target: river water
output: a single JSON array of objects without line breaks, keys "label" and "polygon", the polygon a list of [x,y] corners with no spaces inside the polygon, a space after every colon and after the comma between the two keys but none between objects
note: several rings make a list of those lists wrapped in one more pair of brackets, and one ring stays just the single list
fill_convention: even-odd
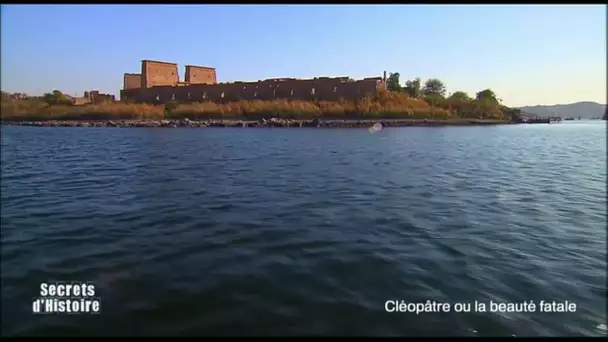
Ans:
[{"label": "river water", "polygon": [[[606,334],[606,204],[606,121],[583,121],[550,124],[479,127],[388,128],[371,135],[367,129],[203,129],[45,128],[6,126],[1,130],[2,335],[226,335],[559,336]],[[102,308],[99,314],[32,315],[32,300],[39,295],[41,282],[74,281],[93,283]],[[406,303],[448,302],[451,312],[386,312],[385,303],[390,300]],[[536,312],[491,312],[489,304],[525,302],[535,302]],[[574,312],[540,312],[540,302],[576,303]],[[454,312],[458,303],[471,303],[471,312]],[[475,301],[488,304],[486,313],[476,310]]]}]

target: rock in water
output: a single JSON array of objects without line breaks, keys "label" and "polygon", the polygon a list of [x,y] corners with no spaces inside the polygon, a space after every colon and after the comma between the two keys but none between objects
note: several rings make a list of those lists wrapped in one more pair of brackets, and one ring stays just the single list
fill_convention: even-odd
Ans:
[{"label": "rock in water", "polygon": [[371,134],[373,134],[379,132],[383,130],[383,125],[380,123],[376,123],[368,129]]}]

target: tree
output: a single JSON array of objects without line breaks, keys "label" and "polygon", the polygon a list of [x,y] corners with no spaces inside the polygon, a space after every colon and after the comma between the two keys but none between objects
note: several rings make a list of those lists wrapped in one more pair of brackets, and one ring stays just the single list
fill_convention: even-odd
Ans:
[{"label": "tree", "polygon": [[466,92],[461,91],[457,91],[452,94],[451,95],[449,98],[455,100],[467,101],[467,102],[472,100]]},{"label": "tree", "polygon": [[416,98],[420,98],[421,94],[421,83],[420,78],[415,78],[414,80],[410,80],[406,81],[406,86],[405,84],[404,90],[409,97]]},{"label": "tree", "polygon": [[446,88],[442,81],[438,79],[430,79],[426,81],[423,89],[423,93],[428,96],[428,95],[435,94],[444,97],[446,92]]},{"label": "tree", "polygon": [[400,79],[400,74],[398,73],[390,73],[390,74],[387,80],[387,89],[390,91],[400,91],[401,89],[400,82],[399,77]]},{"label": "tree", "polygon": [[425,95],[425,98],[424,98],[426,102],[433,106],[437,106],[441,103],[444,98],[442,95],[435,93],[431,93],[427,95]]},{"label": "tree", "polygon": [[494,103],[499,103],[499,100],[497,98],[495,93],[490,89],[486,89],[476,93],[476,99],[480,101],[488,101]]},{"label": "tree", "polygon": [[69,102],[67,98],[62,92],[58,90],[54,90],[53,92],[53,96],[56,98],[58,103],[62,103]]},{"label": "tree", "polygon": [[55,90],[51,93],[45,93],[43,97],[44,102],[45,102],[49,105],[67,105],[71,104],[71,102],[62,92],[58,90]]},{"label": "tree", "polygon": [[512,121],[517,122],[521,122],[522,120],[522,114],[520,109],[505,107],[507,106],[500,106],[500,110],[502,111],[504,116]]}]

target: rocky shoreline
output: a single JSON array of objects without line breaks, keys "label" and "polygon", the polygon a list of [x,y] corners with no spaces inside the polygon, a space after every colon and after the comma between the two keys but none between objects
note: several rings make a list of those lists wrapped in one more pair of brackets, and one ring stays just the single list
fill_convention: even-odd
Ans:
[{"label": "rocky shoreline", "polygon": [[454,126],[487,125],[515,124],[515,122],[496,120],[458,119],[444,120],[414,119],[365,119],[359,120],[331,119],[319,119],[303,120],[270,118],[257,120],[233,120],[221,119],[191,120],[187,119],[175,120],[56,120],[34,121],[3,121],[1,125],[11,125],[45,127],[117,127],[170,128],[185,127],[194,128],[217,127],[296,127],[339,128],[368,128],[379,122],[385,127],[430,126]]}]

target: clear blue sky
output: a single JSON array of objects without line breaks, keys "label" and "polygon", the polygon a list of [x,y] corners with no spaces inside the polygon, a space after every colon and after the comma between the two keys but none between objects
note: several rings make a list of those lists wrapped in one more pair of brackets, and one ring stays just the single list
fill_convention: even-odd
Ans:
[{"label": "clear blue sky", "polygon": [[74,95],[90,89],[118,95],[125,72],[139,72],[142,58],[178,63],[182,81],[184,64],[215,66],[219,81],[252,80],[279,77],[349,76],[353,78],[380,76],[384,70],[400,73],[402,82],[413,77],[442,79],[450,91],[463,90],[471,95],[489,86],[510,106],[565,103],[580,101],[606,102],[606,7],[599,5],[566,6],[516,5],[491,6],[455,5],[346,5],[230,5],[222,6],[200,5],[50,5],[46,6],[6,5],[1,12],[1,86],[4,91],[23,92],[34,95],[56,89]]}]

